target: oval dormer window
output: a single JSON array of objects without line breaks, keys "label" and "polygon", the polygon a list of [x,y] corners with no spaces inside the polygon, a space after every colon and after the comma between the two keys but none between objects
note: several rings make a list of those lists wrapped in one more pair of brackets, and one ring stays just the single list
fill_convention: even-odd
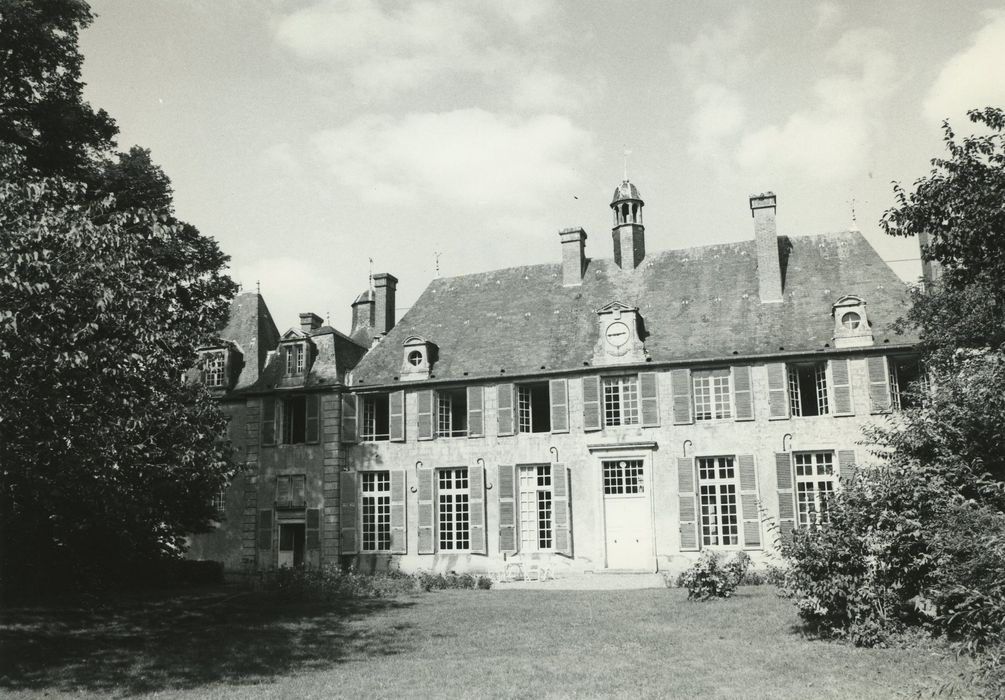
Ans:
[{"label": "oval dormer window", "polygon": [[855,330],[859,328],[861,324],[861,316],[856,312],[848,312],[841,317],[841,322],[844,327],[849,330]]},{"label": "oval dormer window", "polygon": [[407,361],[413,366],[418,366],[422,364],[423,360],[423,356],[422,351],[414,350],[409,353],[407,357]]}]

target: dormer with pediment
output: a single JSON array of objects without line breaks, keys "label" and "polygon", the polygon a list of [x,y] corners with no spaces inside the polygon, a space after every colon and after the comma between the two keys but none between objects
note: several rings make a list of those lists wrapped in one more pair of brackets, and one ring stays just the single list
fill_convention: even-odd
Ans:
[{"label": "dormer with pediment", "polygon": [[833,339],[835,348],[843,348],[872,346],[874,342],[873,331],[866,310],[866,302],[860,297],[853,295],[844,295],[832,305],[832,315],[834,322],[834,332]]},{"label": "dormer with pediment", "polygon": [[429,340],[417,335],[410,335],[403,341],[403,356],[400,375],[402,381],[429,379],[432,368],[436,360],[436,354],[437,346]]},{"label": "dormer with pediment", "polygon": [[629,306],[618,301],[613,301],[596,311],[599,335],[594,350],[593,365],[601,365],[622,364],[644,362],[648,357],[643,340],[645,334],[644,327],[638,308]]},{"label": "dormer with pediment", "polygon": [[300,329],[290,328],[280,339],[279,351],[281,371],[284,383],[291,381],[295,383],[302,383],[309,371],[315,355],[314,345],[308,333]]}]

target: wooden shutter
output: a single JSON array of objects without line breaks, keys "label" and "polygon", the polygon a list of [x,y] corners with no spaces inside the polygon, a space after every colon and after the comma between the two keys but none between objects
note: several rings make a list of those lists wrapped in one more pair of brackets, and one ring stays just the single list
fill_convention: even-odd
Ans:
[{"label": "wooden shutter", "polygon": [[790,538],[795,525],[795,511],[793,481],[792,458],[790,453],[784,452],[775,454],[776,479],[779,517],[778,521],[779,537],[783,540]]},{"label": "wooden shutter", "polygon": [[306,504],[306,475],[296,475],[291,478],[292,483],[291,494],[294,505],[300,507],[304,507]]},{"label": "wooden shutter", "polygon": [[434,526],[433,489],[433,479],[434,471],[430,469],[419,469],[417,473],[418,487],[418,554],[434,554],[434,541],[433,530]]},{"label": "wooden shutter", "polygon": [[551,409],[551,433],[569,433],[569,409],[567,380],[563,379],[554,379],[549,382]]},{"label": "wooden shutter", "polygon": [[293,476],[278,476],[276,479],[276,494],[275,499],[277,503],[283,506],[287,506],[291,505],[293,500],[292,487]]},{"label": "wooden shutter", "polygon": [[748,421],[754,419],[752,383],[751,378],[751,369],[749,365],[732,367],[732,379],[734,394],[735,420],[740,421]]},{"label": "wooden shutter", "polygon": [[834,359],[829,361],[830,373],[830,394],[832,398],[833,415],[853,415],[854,411],[852,401],[849,360],[845,359]]},{"label": "wooden shutter", "polygon": [[515,487],[516,481],[513,465],[500,465],[498,479],[499,537],[499,551],[504,554],[514,554],[517,550],[515,500]]},{"label": "wooden shutter", "polygon": [[692,406],[693,408],[690,370],[686,369],[673,369],[671,373],[671,389],[673,408],[673,424],[689,424],[693,422]]},{"label": "wooden shutter", "polygon": [[680,551],[697,551],[699,547],[697,515],[695,497],[696,495],[694,465],[692,458],[677,458],[679,511]]},{"label": "wooden shutter", "polygon": [[340,525],[341,539],[340,554],[355,554],[359,548],[359,539],[357,535],[358,519],[357,513],[358,495],[358,472],[340,472]]},{"label": "wooden shutter", "polygon": [[643,427],[659,427],[660,423],[658,392],[658,378],[656,372],[644,372],[639,374],[639,393],[641,408],[641,418]]},{"label": "wooden shutter", "polygon": [[470,551],[474,554],[487,554],[486,528],[485,489],[484,467],[476,466],[468,467],[469,505]]},{"label": "wooden shutter", "polygon": [[276,400],[271,397],[265,397],[262,403],[262,414],[261,435],[262,445],[276,445]]},{"label": "wooden shutter", "polygon": [[391,540],[390,553],[395,554],[407,554],[407,524],[406,513],[407,473],[403,470],[395,470],[390,472],[390,528]]},{"label": "wooden shutter", "polygon": [[311,394],[306,397],[306,443],[318,443],[320,440],[320,394]]},{"label": "wooden shutter", "polygon": [[568,469],[561,463],[554,463],[551,468],[552,478],[553,524],[554,549],[557,553],[572,557],[573,552],[573,546],[571,528],[570,503],[570,475]]},{"label": "wooden shutter", "polygon": [[319,550],[321,541],[320,532],[321,524],[320,509],[316,508],[311,508],[306,510],[306,550]]},{"label": "wooden shutter", "polygon": [[484,392],[482,386],[472,386],[467,388],[467,415],[468,437],[484,437]]},{"label": "wooden shutter", "polygon": [[497,386],[497,436],[507,436],[514,435],[517,431],[517,423],[515,419],[515,386],[512,384],[501,384]]},{"label": "wooden shutter", "polygon": [[584,431],[596,431],[601,429],[602,425],[601,419],[600,396],[600,378],[596,376],[582,377]]},{"label": "wooden shutter", "polygon": [[389,440],[393,442],[404,442],[406,438],[405,433],[405,399],[404,390],[389,393]]},{"label": "wooden shutter", "polygon": [[258,549],[263,550],[270,550],[272,547],[273,533],[273,509],[263,509],[259,511],[258,526]]},{"label": "wooden shutter", "polygon": [[353,443],[357,442],[357,396],[349,394],[343,394],[341,401],[342,406],[341,423],[341,443]]},{"label": "wooden shutter", "polygon": [[757,473],[754,455],[739,455],[737,459],[739,476],[741,505],[742,526],[742,544],[745,549],[761,549],[761,539],[760,516],[758,504],[759,498]]},{"label": "wooden shutter", "polygon": [[434,423],[433,419],[434,409],[434,394],[432,390],[425,390],[417,392],[417,436],[418,440],[431,440],[434,436]]},{"label": "wooden shutter", "polygon": [[856,459],[856,454],[854,450],[838,450],[838,473],[840,481],[848,485],[853,482],[857,470]]},{"label": "wooden shutter", "polygon": [[787,369],[784,363],[770,363],[766,365],[768,380],[769,412],[769,419],[776,420],[789,418],[790,407],[787,390]]},{"label": "wooden shutter", "polygon": [[872,356],[867,359],[869,380],[871,409],[871,413],[882,413],[891,411],[891,401],[887,360],[886,356]]}]

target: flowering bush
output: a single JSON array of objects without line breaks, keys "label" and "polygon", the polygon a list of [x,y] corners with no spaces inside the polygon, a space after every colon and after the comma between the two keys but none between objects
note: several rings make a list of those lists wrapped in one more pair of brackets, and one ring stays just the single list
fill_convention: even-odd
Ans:
[{"label": "flowering bush", "polygon": [[677,582],[678,586],[688,588],[688,599],[702,601],[714,598],[725,598],[730,596],[737,588],[750,566],[750,558],[744,552],[739,552],[725,564],[718,553],[706,550],[702,553],[697,562],[681,574]]}]

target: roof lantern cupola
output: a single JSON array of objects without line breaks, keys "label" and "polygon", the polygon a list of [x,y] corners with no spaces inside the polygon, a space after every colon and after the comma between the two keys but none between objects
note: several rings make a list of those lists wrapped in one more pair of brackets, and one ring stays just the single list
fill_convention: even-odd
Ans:
[{"label": "roof lantern cupola", "polygon": [[644,203],[640,196],[637,188],[626,177],[616,189],[610,205],[614,214],[614,225],[612,231],[615,263],[623,270],[631,270],[637,268],[645,256],[644,228],[642,214]]}]

